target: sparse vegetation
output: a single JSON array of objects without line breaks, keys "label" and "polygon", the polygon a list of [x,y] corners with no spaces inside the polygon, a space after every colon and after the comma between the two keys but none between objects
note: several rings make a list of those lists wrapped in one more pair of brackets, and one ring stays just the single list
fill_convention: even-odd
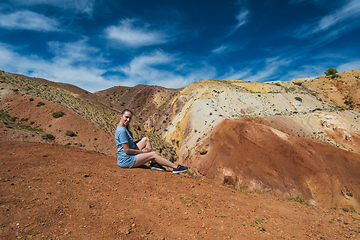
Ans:
[{"label": "sparse vegetation", "polygon": [[45,103],[43,102],[38,102],[36,106],[39,107],[45,105]]},{"label": "sparse vegetation", "polygon": [[257,219],[253,221],[250,223],[250,226],[253,226],[259,228],[260,231],[266,231],[266,229],[258,224],[262,224],[263,223],[261,219]]},{"label": "sparse vegetation", "polygon": [[67,130],[65,134],[67,136],[74,137],[78,135],[74,132],[70,130]]},{"label": "sparse vegetation", "polygon": [[345,104],[351,108],[355,107],[354,106],[354,103],[351,96],[348,95],[343,98]]},{"label": "sparse vegetation", "polygon": [[298,97],[295,97],[295,100],[302,102],[302,98]]},{"label": "sparse vegetation", "polygon": [[337,75],[338,72],[336,68],[331,68],[327,69],[324,73],[325,75],[333,79],[336,78],[340,77],[341,76]]},{"label": "sparse vegetation", "polygon": [[239,191],[244,192],[248,190],[249,186],[245,184],[240,184],[238,188]]},{"label": "sparse vegetation", "polygon": [[59,118],[63,116],[64,114],[65,116],[65,113],[61,111],[56,111],[58,112],[55,112],[51,115],[55,118]]},{"label": "sparse vegetation", "polygon": [[[36,128],[29,126],[35,123],[33,121],[28,125],[24,125],[20,123],[16,124],[15,122],[17,118],[18,117],[11,117],[6,111],[2,110],[0,110],[0,119],[2,119],[3,124],[5,124],[7,128],[12,128],[21,130],[28,131],[36,133],[43,133],[43,130]],[[23,119],[19,121],[25,120],[27,121],[26,119],[22,118]]]},{"label": "sparse vegetation", "polygon": [[307,206],[311,206],[310,202],[309,204],[307,200],[303,198],[298,195],[296,197],[292,197],[288,198],[288,201],[293,201],[298,202],[302,204]]},{"label": "sparse vegetation", "polygon": [[45,134],[43,137],[43,139],[54,140],[55,140],[55,137],[51,134]]},{"label": "sparse vegetation", "polygon": [[288,87],[290,88],[285,87],[285,91],[288,92],[292,92],[296,90],[296,88],[294,87]]},{"label": "sparse vegetation", "polygon": [[353,193],[351,193],[351,191],[347,188],[349,187],[345,186],[344,187],[346,190],[346,195],[350,197],[353,197]]}]

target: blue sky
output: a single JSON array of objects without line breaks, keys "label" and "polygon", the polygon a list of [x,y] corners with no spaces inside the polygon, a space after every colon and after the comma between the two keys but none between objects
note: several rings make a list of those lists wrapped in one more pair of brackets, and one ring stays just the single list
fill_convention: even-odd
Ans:
[{"label": "blue sky", "polygon": [[134,86],[138,84],[160,85],[165,87],[178,88],[187,86],[191,82],[207,79],[236,79],[254,81],[288,80],[322,75],[327,68],[334,67],[339,71],[360,70],[360,0],[255,0],[251,1],[209,0],[152,0],[19,0],[2,0],[0,4],[0,70],[43,78],[53,81],[73,84],[92,92],[116,86]]}]

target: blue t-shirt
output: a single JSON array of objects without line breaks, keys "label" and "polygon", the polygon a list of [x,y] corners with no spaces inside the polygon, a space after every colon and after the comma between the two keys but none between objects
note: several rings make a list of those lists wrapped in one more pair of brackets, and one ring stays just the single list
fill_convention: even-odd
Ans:
[{"label": "blue t-shirt", "polygon": [[133,165],[136,159],[136,155],[130,155],[126,154],[123,148],[122,144],[124,143],[128,143],[131,149],[135,149],[135,145],[133,141],[133,139],[128,131],[125,127],[118,125],[116,131],[115,136],[115,140],[117,148],[117,162],[120,167],[127,168],[131,168]]}]

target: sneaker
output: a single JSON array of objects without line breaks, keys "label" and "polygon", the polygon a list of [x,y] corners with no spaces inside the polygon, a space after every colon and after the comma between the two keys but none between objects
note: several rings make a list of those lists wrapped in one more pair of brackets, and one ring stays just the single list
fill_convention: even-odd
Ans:
[{"label": "sneaker", "polygon": [[167,170],[161,165],[155,162],[152,162],[150,165],[150,169],[154,170],[165,171]]},{"label": "sneaker", "polygon": [[175,174],[182,173],[182,172],[186,172],[188,169],[188,167],[180,165],[179,164],[177,168],[173,168],[173,171],[171,171]]}]

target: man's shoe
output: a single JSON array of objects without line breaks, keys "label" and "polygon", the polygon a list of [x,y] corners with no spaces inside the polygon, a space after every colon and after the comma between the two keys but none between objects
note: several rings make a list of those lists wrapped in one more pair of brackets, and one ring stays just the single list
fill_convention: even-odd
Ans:
[{"label": "man's shoe", "polygon": [[182,173],[182,172],[186,172],[188,169],[188,167],[179,165],[178,166],[177,168],[173,168],[173,171],[171,171],[175,174]]},{"label": "man's shoe", "polygon": [[161,165],[155,162],[154,162],[150,164],[150,169],[154,170],[165,171],[167,170]]}]

